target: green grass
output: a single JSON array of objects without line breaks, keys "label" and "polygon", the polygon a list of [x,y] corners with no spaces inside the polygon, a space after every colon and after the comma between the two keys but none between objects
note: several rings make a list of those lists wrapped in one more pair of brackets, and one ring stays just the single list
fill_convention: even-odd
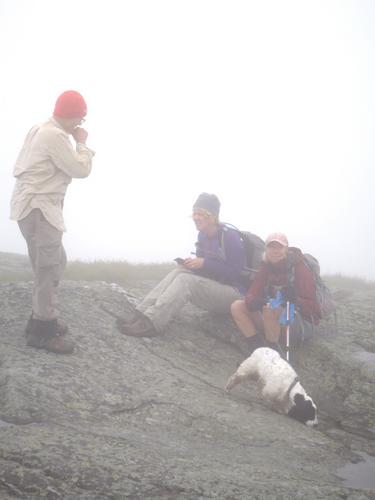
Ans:
[{"label": "green grass", "polygon": [[357,291],[375,290],[375,281],[365,280],[361,278],[345,276],[341,274],[336,274],[332,275],[328,275],[323,277],[324,280],[329,287],[333,289],[347,289]]},{"label": "green grass", "polygon": [[33,275],[31,271],[30,272],[26,271],[4,271],[0,270],[0,282],[6,282],[25,281],[29,281],[33,279]]},{"label": "green grass", "polygon": [[64,274],[64,279],[74,280],[114,282],[122,285],[136,282],[142,280],[160,280],[170,271],[176,266],[172,263],[143,263],[133,264],[126,261],[105,261],[100,260],[89,263],[74,261],[69,263]]},{"label": "green grass", "polygon": [[[133,285],[140,281],[147,280],[158,281],[174,268],[176,264],[170,263],[130,263],[126,261],[109,261],[99,260],[91,262],[83,262],[78,260],[69,262],[64,274],[63,279],[79,281],[98,281],[113,282],[122,285]],[[367,281],[360,278],[346,276],[339,274],[329,275],[323,277],[328,286],[333,289],[346,289],[362,291],[371,290],[375,290],[375,281]],[[33,275],[31,270],[25,269],[25,265],[19,266],[16,264],[9,269],[0,271],[0,282],[29,281],[33,279]]]},{"label": "green grass", "polygon": [[[133,264],[126,261],[105,261],[100,260],[91,262],[74,261],[69,262],[64,273],[63,279],[79,281],[101,281],[117,283],[121,285],[132,284],[142,280],[153,280],[157,281],[161,279],[171,270],[176,266],[172,263],[145,263]],[[12,270],[0,271],[0,282],[29,281],[33,279],[32,271],[21,270]]]}]

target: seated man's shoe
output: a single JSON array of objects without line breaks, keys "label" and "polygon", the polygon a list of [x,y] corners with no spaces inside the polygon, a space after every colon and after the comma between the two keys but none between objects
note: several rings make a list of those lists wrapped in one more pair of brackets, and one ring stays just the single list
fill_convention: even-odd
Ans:
[{"label": "seated man's shoe", "polygon": [[70,341],[63,338],[58,334],[57,320],[43,321],[33,319],[27,337],[27,344],[28,346],[60,354],[71,354],[74,350],[74,344]]},{"label": "seated man's shoe", "polygon": [[123,320],[119,319],[117,321],[117,326],[120,332],[124,334],[129,336],[140,337],[152,337],[160,335],[156,330],[154,326],[147,316],[143,315],[137,319],[132,323],[127,323]]},{"label": "seated man's shoe", "polygon": [[[57,335],[61,336],[66,335],[69,331],[69,329],[65,322],[59,319],[57,319]],[[25,334],[26,336],[32,333],[34,324],[33,321],[33,316],[32,313],[29,319],[25,328]]]},{"label": "seated man's shoe", "polygon": [[145,319],[146,322],[148,319],[142,312],[135,308],[131,310],[126,312],[123,316],[117,318],[116,322],[119,329],[121,325],[125,327],[136,322],[141,319]]}]

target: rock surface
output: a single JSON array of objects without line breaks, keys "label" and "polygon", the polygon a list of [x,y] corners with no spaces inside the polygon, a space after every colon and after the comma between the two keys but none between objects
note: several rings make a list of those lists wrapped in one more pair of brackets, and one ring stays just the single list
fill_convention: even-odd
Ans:
[{"label": "rock surface", "polygon": [[149,498],[178,499],[375,499],[375,490],[366,484],[352,489],[337,476],[339,469],[375,455],[375,325],[375,292],[357,292],[342,298],[336,332],[333,320],[323,326],[311,342],[292,354],[292,361],[305,388],[319,405],[320,426],[312,429],[266,408],[250,384],[236,387],[229,396],[223,392],[225,381],[243,359],[235,330],[228,318],[213,318],[208,314],[187,306],[161,338],[139,339],[123,336],[116,330],[113,314],[126,315],[144,292],[143,288],[124,291],[119,286],[102,283],[63,282],[60,289],[61,317],[68,323],[77,348],[73,355],[61,356],[26,347],[23,329],[30,313],[31,282],[0,284],[1,315],[0,320],[0,499],[144,499]]}]

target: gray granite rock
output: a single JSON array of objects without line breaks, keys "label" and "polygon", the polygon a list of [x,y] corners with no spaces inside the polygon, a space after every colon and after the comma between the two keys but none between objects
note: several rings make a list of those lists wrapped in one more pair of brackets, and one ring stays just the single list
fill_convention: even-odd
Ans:
[{"label": "gray granite rock", "polygon": [[343,467],[375,454],[374,355],[375,294],[357,292],[345,297],[339,310],[338,329],[332,320],[321,327],[312,341],[292,353],[292,361],[305,387],[319,404],[320,425],[312,429],[266,408],[250,384],[236,387],[229,396],[223,390],[226,379],[244,358],[240,339],[230,318],[216,318],[188,306],[161,337],[146,339],[128,338],[117,331],[114,315],[131,315],[142,289],[124,290],[118,286],[103,283],[63,282],[60,290],[61,316],[70,325],[70,337],[78,344],[74,355],[61,356],[26,347],[23,330],[30,313],[31,283],[0,284],[0,499],[143,499],[150,498],[173,499],[371,499],[375,493],[369,486],[350,488],[336,473]]}]

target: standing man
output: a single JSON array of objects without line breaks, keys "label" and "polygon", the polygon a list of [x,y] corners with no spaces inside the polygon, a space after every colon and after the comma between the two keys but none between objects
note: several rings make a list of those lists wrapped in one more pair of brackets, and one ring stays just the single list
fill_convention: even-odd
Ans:
[{"label": "standing man", "polygon": [[218,313],[230,313],[231,304],[242,297],[246,290],[242,283],[242,272],[245,267],[246,258],[243,242],[238,231],[227,227],[219,222],[220,201],[215,194],[201,193],[193,206],[192,218],[198,231],[198,237],[196,257],[182,259],[177,268],[169,273],[143,300],[137,307],[137,313],[132,324],[122,320],[117,321],[119,330],[126,335],[140,337],[149,337],[159,335],[173,318],[178,314],[184,305],[190,302],[203,309]]},{"label": "standing man", "polygon": [[[56,102],[52,118],[43,124],[34,126],[27,135],[14,168],[16,182],[11,202],[11,219],[16,220],[27,244],[29,257],[34,273],[34,284],[32,300],[32,313],[26,327],[27,345],[57,353],[67,354],[73,352],[74,344],[63,337],[68,328],[57,319],[57,287],[66,263],[66,256],[62,243],[62,236],[65,229],[63,217],[63,206],[66,190],[73,178],[85,178],[91,173],[92,159],[95,153],[86,146],[87,131],[80,127],[88,110],[85,101],[79,92],[70,90],[61,94]],[[76,149],[71,145],[70,134],[76,143]]]}]

